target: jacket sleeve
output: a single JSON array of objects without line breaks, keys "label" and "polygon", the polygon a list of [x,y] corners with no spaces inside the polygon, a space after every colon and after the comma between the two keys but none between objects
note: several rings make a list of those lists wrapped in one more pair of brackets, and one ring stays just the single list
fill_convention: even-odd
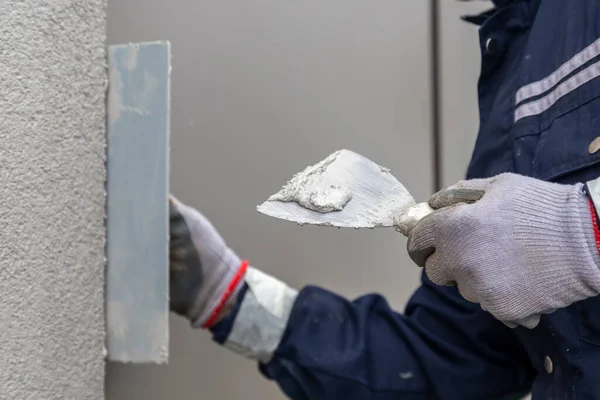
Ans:
[{"label": "jacket sleeve", "polygon": [[393,311],[382,296],[372,294],[350,301],[321,288],[309,286],[297,292],[281,282],[255,269],[250,269],[245,284],[230,315],[212,329],[214,340],[247,357],[258,361],[260,370],[267,378],[275,380],[286,395],[295,400],[340,399],[349,400],[386,399],[470,399],[519,398],[530,389],[534,375],[524,350],[513,332],[476,305],[462,299],[455,288],[436,286],[422,275],[422,284],[413,295],[403,315]]}]

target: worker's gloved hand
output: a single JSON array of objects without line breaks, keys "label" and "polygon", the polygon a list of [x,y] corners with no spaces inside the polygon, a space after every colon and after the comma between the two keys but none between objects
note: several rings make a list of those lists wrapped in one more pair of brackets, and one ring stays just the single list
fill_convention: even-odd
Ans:
[{"label": "worker's gloved hand", "polygon": [[227,313],[229,307],[234,303],[237,293],[242,285],[247,263],[241,261],[235,253],[230,249],[210,222],[198,211],[183,204],[171,196],[170,202],[170,306],[172,311],[189,319],[194,327],[209,328]]},{"label": "worker's gloved hand", "polygon": [[437,210],[420,221],[409,236],[408,249],[410,256],[417,265],[424,266],[427,276],[435,283],[442,285],[456,285],[464,298],[476,303],[510,327],[522,325],[531,329],[538,324],[541,316],[600,293],[600,258],[595,241],[593,220],[589,201],[583,190],[583,185],[560,185],[513,174],[502,174],[490,179],[464,181],[438,192],[429,201],[431,207]]}]

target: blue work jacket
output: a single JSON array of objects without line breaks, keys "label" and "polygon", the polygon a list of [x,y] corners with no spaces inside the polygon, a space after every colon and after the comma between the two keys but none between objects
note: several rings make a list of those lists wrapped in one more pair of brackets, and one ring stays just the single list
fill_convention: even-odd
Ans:
[{"label": "blue work jacket", "polygon": [[[532,390],[534,400],[569,399],[600,399],[600,297],[591,298],[542,317],[541,322],[535,329],[509,329],[475,304],[464,301],[455,288],[435,286],[423,275],[422,284],[413,295],[403,314],[396,312],[379,295],[369,295],[350,301],[319,287],[306,287],[298,293],[282,338],[270,360],[259,365],[264,376],[276,381],[287,396],[295,400],[338,399],[348,400],[369,399],[451,399],[456,400],[516,398]],[[480,118],[479,132],[466,178],[483,178],[506,172],[513,172],[545,180],[566,183],[584,182],[600,176],[600,143],[595,140],[600,134],[600,0],[496,0],[493,10],[464,19],[479,26],[482,65],[478,87]],[[237,306],[231,314],[214,329],[215,340],[223,341],[236,318]]]}]

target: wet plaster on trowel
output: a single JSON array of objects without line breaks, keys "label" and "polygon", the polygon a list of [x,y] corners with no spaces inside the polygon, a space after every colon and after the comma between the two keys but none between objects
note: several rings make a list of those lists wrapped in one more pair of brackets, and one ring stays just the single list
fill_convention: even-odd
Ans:
[{"label": "wet plaster on trowel", "polygon": [[323,213],[327,213],[335,211],[341,211],[352,198],[350,190],[346,187],[330,180],[324,179],[323,175],[329,166],[336,161],[339,151],[330,155],[322,161],[294,175],[290,181],[278,192],[270,197],[268,201],[294,202],[307,209]]},{"label": "wet plaster on trowel", "polygon": [[[295,221],[301,225],[306,224],[360,229],[365,228],[394,227],[404,235],[408,235],[421,218],[433,211],[426,203],[417,203],[408,191],[387,168],[379,165],[365,157],[349,150],[340,150],[330,154],[327,158],[295,175],[279,192],[272,196],[258,208],[261,213],[291,221]],[[295,207],[282,206],[281,203],[292,203],[300,205],[304,210],[299,210]]]},{"label": "wet plaster on trowel", "polygon": [[2,162],[0,170],[0,237],[0,399],[81,400],[104,400],[104,367],[105,323],[104,319],[105,169],[105,97],[106,89],[105,0],[17,1],[0,1],[0,36],[2,40],[0,70],[0,158]]}]

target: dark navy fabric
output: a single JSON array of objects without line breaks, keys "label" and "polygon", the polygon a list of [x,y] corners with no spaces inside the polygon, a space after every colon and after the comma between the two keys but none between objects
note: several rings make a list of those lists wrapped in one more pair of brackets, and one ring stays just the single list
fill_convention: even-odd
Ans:
[{"label": "dark navy fabric", "polygon": [[214,341],[222,345],[225,343],[233,327],[233,324],[241,306],[244,297],[248,289],[248,285],[244,283],[237,295],[236,301],[229,313],[229,317],[224,319],[218,323],[214,325],[211,329],[213,335],[212,337]]},{"label": "dark navy fabric", "polygon": [[[351,302],[318,287],[303,288],[296,301],[285,333],[272,361],[259,367],[264,375],[275,380],[291,399],[453,399],[460,400],[509,398],[532,389],[534,400],[567,399],[600,399],[600,297],[591,298],[543,317],[539,326],[532,330],[523,328],[509,329],[475,305],[464,301],[455,288],[437,287],[423,275],[421,287],[415,292],[403,314],[395,313],[380,295],[368,295]],[[562,183],[584,182],[600,176],[600,151],[590,154],[589,145],[600,133],[600,55],[595,55],[571,71],[547,90],[518,103],[516,95],[520,88],[551,76],[565,63],[581,61],[580,52],[600,38],[600,0],[496,0],[493,10],[464,19],[479,26],[482,61],[478,90],[480,114],[480,129],[466,178],[484,178],[508,171]],[[546,106],[529,109],[529,115],[517,118],[521,106],[538,101]],[[235,318],[234,313],[217,327],[224,336]]]}]

